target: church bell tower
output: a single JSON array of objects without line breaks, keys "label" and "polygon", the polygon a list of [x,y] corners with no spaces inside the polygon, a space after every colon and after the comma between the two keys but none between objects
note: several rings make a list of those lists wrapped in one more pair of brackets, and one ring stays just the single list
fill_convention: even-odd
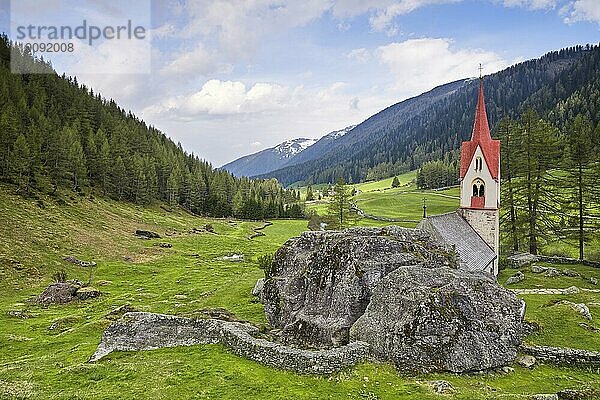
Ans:
[{"label": "church bell tower", "polygon": [[496,253],[496,259],[493,264],[493,271],[488,272],[498,275],[499,237],[500,176],[500,141],[491,138],[486,111],[483,87],[483,79],[480,75],[478,100],[471,140],[462,142],[460,168],[460,208],[459,212],[469,224]]}]

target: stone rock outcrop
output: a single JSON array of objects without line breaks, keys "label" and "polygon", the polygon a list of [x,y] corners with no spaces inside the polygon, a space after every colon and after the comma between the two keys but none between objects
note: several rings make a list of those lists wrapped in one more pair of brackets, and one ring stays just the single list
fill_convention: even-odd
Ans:
[{"label": "stone rock outcrop", "polygon": [[142,312],[127,313],[119,320],[111,324],[103,334],[101,342],[89,361],[96,362],[114,351],[130,351],[149,350],[167,347],[222,343],[236,354],[264,364],[301,373],[324,374],[333,373],[362,361],[369,355],[369,345],[362,342],[354,342],[346,346],[327,350],[310,351],[290,347],[255,337],[258,333],[258,329],[250,325],[213,319],[194,319]]},{"label": "stone rock outcrop", "polygon": [[258,279],[252,291],[252,295],[258,297],[262,300],[262,294],[263,292],[265,279],[263,278],[259,278],[261,279]]},{"label": "stone rock outcrop", "polygon": [[34,299],[34,302],[45,306],[53,304],[63,304],[67,303],[71,301],[75,298],[75,294],[80,287],[71,283],[63,282],[56,282],[58,283],[53,283],[46,287],[43,292]]},{"label": "stone rock outcrop", "polygon": [[80,260],[73,256],[66,256],[62,258],[65,261],[78,265],[82,267],[93,267],[97,265],[96,262],[92,261],[84,261]]},{"label": "stone rock outcrop", "polygon": [[517,253],[507,257],[507,259],[511,267],[517,269],[530,264],[536,262],[540,261],[540,256],[534,255],[527,253]]},{"label": "stone rock outcrop", "polygon": [[98,297],[101,295],[101,291],[89,286],[82,286],[82,284],[77,281],[70,281],[66,282],[59,282],[50,284],[44,291],[33,300],[36,303],[45,306],[56,304],[65,304],[75,300],[85,300]]},{"label": "stone rock outcrop", "polygon": [[519,283],[525,279],[525,275],[520,271],[519,271],[513,275],[507,279],[508,280],[504,283],[507,285]]},{"label": "stone rock outcrop", "polygon": [[393,361],[398,368],[412,372],[447,371],[455,372],[476,371],[499,367],[511,362],[515,358],[523,331],[522,320],[526,305],[512,293],[498,285],[491,276],[447,268],[400,267],[386,276],[375,289],[365,312],[352,327],[350,333],[351,339],[369,343],[376,357]]},{"label": "stone rock outcrop", "polygon": [[299,237],[288,240],[276,253],[263,289],[262,297],[266,315],[271,325],[281,330],[281,341],[298,345],[324,348],[348,343],[350,326],[365,312],[373,291],[384,277],[401,266],[448,267],[456,264],[456,256],[431,240],[428,234],[422,231],[391,226],[383,228],[354,228],[343,231],[305,232]]},{"label": "stone rock outcrop", "polygon": [[135,235],[141,238],[146,239],[158,239],[162,237],[158,234],[158,233],[150,231],[144,230],[138,230],[140,229],[136,230]]}]

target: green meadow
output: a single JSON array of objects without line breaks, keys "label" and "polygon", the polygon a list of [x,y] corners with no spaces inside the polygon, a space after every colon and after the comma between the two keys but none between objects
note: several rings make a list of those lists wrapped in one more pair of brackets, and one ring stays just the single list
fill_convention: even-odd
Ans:
[{"label": "green meadow", "polygon": [[[529,369],[515,365],[513,373],[491,372],[470,375],[436,374],[409,376],[398,373],[391,365],[369,362],[330,376],[308,376],[275,369],[236,356],[220,345],[205,345],[138,352],[115,352],[96,364],[86,362],[100,341],[103,330],[111,323],[110,311],[127,303],[137,310],[196,317],[207,309],[222,308],[259,326],[267,323],[261,306],[251,294],[252,286],[263,274],[256,261],[257,256],[273,252],[288,239],[306,230],[306,220],[276,220],[264,230],[265,236],[249,239],[254,228],[263,227],[263,222],[203,218],[158,204],[144,207],[87,196],[64,194],[58,197],[25,198],[15,195],[13,187],[1,186],[0,194],[0,398],[5,399],[414,399],[522,399],[527,394],[552,393],[565,388],[600,387],[599,370],[542,364]],[[583,292],[577,295],[561,296],[526,295],[527,318],[538,323],[542,329],[527,338],[527,342],[600,350],[599,333],[581,325],[600,330],[597,321],[589,322],[567,306],[552,304],[561,298],[576,302],[600,303],[599,293]],[[363,187],[356,197],[357,204],[372,214],[412,219],[420,218],[423,196],[427,198],[428,209],[444,211],[456,208],[457,200],[440,194],[454,196],[457,191],[417,193],[410,187],[377,192],[377,183],[367,183],[381,198]],[[100,298],[43,308],[30,301],[53,281],[53,274],[64,270],[70,279],[88,280],[103,293]],[[527,279],[514,287],[524,288],[577,286],[591,289],[590,277],[600,278],[600,270],[581,266],[571,266],[583,276],[546,278],[523,269]],[[456,389],[453,396],[439,396],[426,383],[436,379],[449,380]],[[98,262],[97,268],[85,268],[62,261],[68,255]],[[147,229],[160,233],[162,239],[142,240],[134,235],[135,229]],[[243,262],[223,261],[221,257],[233,254],[244,254]],[[215,232],[194,233],[193,229],[211,224]],[[515,270],[504,270],[498,278],[502,284]],[[589,306],[593,316],[600,315],[600,307]],[[363,219],[361,225],[377,225],[376,221]],[[172,249],[154,245],[161,242],[171,243]]]}]

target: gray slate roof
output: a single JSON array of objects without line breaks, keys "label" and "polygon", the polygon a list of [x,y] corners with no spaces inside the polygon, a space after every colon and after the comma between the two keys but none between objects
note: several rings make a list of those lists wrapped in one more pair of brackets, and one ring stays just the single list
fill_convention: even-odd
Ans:
[{"label": "gray slate roof", "polygon": [[422,229],[432,234],[434,238],[448,246],[454,246],[459,256],[459,265],[461,269],[472,271],[489,271],[489,266],[496,257],[495,252],[467,222],[463,217],[456,212],[426,217],[416,228]]}]

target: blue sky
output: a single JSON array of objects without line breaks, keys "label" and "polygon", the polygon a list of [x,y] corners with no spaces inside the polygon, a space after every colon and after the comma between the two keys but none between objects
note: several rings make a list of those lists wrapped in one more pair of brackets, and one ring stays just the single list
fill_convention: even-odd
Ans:
[{"label": "blue sky", "polygon": [[[188,0],[158,0],[151,3],[151,41],[148,48],[136,44],[103,42],[74,54],[50,58],[58,71],[76,74],[78,79],[137,114],[191,151],[219,166],[240,156],[298,137],[316,137],[361,121],[391,104],[421,93],[443,83],[477,75],[479,62],[484,65],[484,73],[493,73],[519,61],[541,56],[545,52],[576,44],[597,43],[600,37],[600,0]],[[116,21],[129,18],[142,22],[149,1],[133,0],[127,2],[58,0],[34,1],[20,0],[18,17],[38,15],[53,19],[53,23],[74,24],[85,15],[91,20]],[[0,0],[0,30],[10,32],[9,1]],[[144,54],[151,58],[150,70],[144,69]],[[117,73],[112,69],[127,65],[126,73]],[[111,8],[120,3],[121,10],[118,14]]]}]

